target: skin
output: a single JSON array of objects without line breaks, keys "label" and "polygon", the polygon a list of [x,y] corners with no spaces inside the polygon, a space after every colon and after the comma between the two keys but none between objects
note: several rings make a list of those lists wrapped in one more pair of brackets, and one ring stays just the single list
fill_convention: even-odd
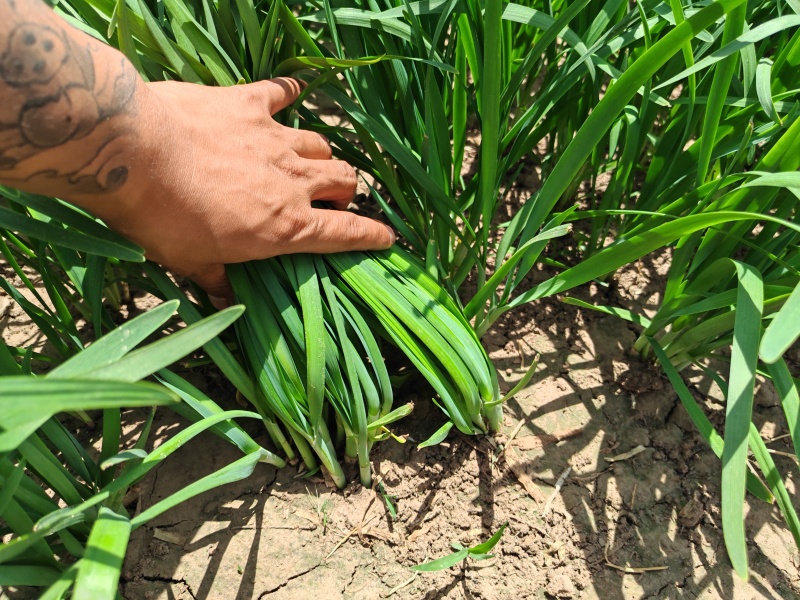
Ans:
[{"label": "skin", "polygon": [[388,248],[396,239],[391,229],[378,222],[346,211],[312,208],[311,201],[324,200],[344,210],[354,196],[357,180],[355,170],[345,162],[332,159],[331,148],[324,136],[279,125],[272,116],[295,101],[303,85],[295,79],[281,78],[229,88],[214,88],[174,82],[144,83],[125,56],[66,24],[39,0],[0,0],[0,183],[26,191],[59,197],[89,210],[112,228],[145,248],[148,257],[199,283],[219,307],[233,298],[223,265],[285,254],[305,252],[321,253]]}]

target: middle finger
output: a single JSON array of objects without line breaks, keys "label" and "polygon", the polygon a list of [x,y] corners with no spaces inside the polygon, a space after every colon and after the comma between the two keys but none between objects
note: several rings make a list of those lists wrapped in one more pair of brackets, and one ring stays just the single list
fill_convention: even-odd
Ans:
[{"label": "middle finger", "polygon": [[346,162],[339,160],[306,161],[307,169],[312,173],[311,200],[320,200],[332,202],[336,208],[345,209],[354,198],[357,186],[357,178],[354,168]]}]

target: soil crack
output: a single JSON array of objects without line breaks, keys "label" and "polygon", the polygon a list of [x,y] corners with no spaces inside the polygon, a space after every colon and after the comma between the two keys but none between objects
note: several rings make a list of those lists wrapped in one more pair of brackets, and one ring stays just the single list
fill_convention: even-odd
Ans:
[{"label": "soil crack", "polygon": [[163,577],[143,575],[142,578],[143,580],[151,582],[155,582],[177,584],[183,584],[191,597],[196,600],[196,596],[186,579],[178,579]]},{"label": "soil crack", "polygon": [[196,522],[192,519],[181,519],[181,520],[174,522],[164,524],[152,525],[151,528],[156,529],[162,530],[170,528],[175,527],[184,523],[189,522]]},{"label": "soil crack", "polygon": [[258,598],[260,600],[264,598],[285,587],[290,582],[294,580],[304,576],[313,571],[322,565],[324,563],[320,562],[315,564],[307,569],[289,577],[277,586],[273,588],[267,590],[261,593]]},{"label": "soil crack", "polygon": [[349,580],[346,582],[342,589],[342,592],[343,596],[345,594],[347,589],[353,582],[355,578],[359,566],[355,565],[351,572]]}]

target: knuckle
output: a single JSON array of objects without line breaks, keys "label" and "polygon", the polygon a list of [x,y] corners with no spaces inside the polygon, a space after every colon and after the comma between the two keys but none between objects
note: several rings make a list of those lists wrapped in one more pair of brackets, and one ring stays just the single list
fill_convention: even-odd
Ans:
[{"label": "knuckle", "polygon": [[345,161],[336,161],[337,164],[340,171],[343,182],[349,187],[355,190],[357,186],[358,179],[354,168]]},{"label": "knuckle", "polygon": [[277,161],[280,168],[284,175],[294,180],[307,179],[308,175],[307,171],[302,161],[299,156],[292,152],[286,152]]},{"label": "knuckle", "polygon": [[328,140],[324,135],[320,134],[316,134],[317,143],[319,147],[321,152],[326,159],[331,159],[333,155],[331,146]]},{"label": "knuckle", "polygon": [[293,207],[287,208],[282,216],[284,236],[287,240],[293,240],[308,227],[309,222],[308,211]]},{"label": "knuckle", "polygon": [[234,88],[238,93],[244,104],[250,108],[258,108],[263,111],[268,105],[268,96],[264,93],[265,91],[262,87],[250,84],[252,85],[247,85],[235,86]]},{"label": "knuckle", "polygon": [[238,108],[238,112],[244,122],[258,125],[262,125],[270,121],[269,106],[268,99],[264,96],[263,92],[256,89],[249,89],[250,86],[241,86],[240,99],[240,104]]},{"label": "knuckle", "polygon": [[283,244],[287,244],[292,242],[301,237],[308,226],[308,220],[305,216],[302,211],[296,209],[294,210],[288,209],[281,212],[278,216],[273,225],[275,230],[275,237],[277,241]]},{"label": "knuckle", "polygon": [[349,242],[354,242],[363,239],[366,235],[366,229],[365,225],[361,219],[354,215],[351,215],[344,219],[341,225],[341,233],[343,239]]}]

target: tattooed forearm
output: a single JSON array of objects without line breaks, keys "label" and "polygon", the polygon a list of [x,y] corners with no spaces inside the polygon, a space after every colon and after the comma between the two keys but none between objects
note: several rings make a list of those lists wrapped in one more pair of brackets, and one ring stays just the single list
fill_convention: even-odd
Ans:
[{"label": "tattooed forearm", "polygon": [[132,66],[123,56],[89,37],[71,29],[38,0],[6,0],[9,9],[0,8],[0,153],[0,181],[19,187],[27,186],[59,195],[80,195],[116,191],[126,183],[130,167],[127,163],[131,119],[134,111],[133,100],[139,79]]}]

